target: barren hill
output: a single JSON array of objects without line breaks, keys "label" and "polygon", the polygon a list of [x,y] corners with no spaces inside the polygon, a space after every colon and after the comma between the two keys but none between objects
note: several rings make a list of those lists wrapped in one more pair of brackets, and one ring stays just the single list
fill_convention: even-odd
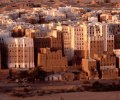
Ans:
[{"label": "barren hill", "polygon": [[[91,5],[91,1],[93,0],[0,0],[0,11],[5,10],[9,10],[17,8],[27,8],[25,9],[33,7],[39,7],[43,6],[48,7],[55,7],[62,6],[71,5],[81,7],[87,7],[85,6],[91,7],[95,7],[93,6],[97,7],[106,6],[104,5],[96,5],[98,6],[94,5]],[[118,7],[115,5],[118,5],[114,2],[116,2],[120,3],[120,0],[111,0],[112,3],[109,5],[108,6],[108,7],[111,6],[109,7],[113,6]],[[95,0],[98,1],[103,1],[101,0]]]}]

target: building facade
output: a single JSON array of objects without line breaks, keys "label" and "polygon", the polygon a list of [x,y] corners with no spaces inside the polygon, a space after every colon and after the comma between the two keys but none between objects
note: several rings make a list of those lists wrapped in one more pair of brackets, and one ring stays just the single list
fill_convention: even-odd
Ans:
[{"label": "building facade", "polygon": [[79,55],[81,57],[85,57],[85,55],[83,53],[85,53],[87,49],[87,30],[86,32],[87,27],[83,25],[78,25],[72,26],[68,25],[68,26],[63,25],[62,28],[63,33],[64,47],[64,52],[68,59],[68,60],[72,60],[74,57],[76,50],[78,53],[78,51],[82,53]]},{"label": "building facade", "polygon": [[24,37],[22,38],[8,38],[6,41],[8,49],[8,66],[11,70],[12,68],[19,69],[26,69],[26,70],[34,68],[34,52],[33,39],[31,38]]},{"label": "building facade", "polygon": [[[34,47],[35,53],[34,51],[35,55],[35,66],[37,66],[37,61],[38,53],[40,48],[51,48],[53,50],[62,50],[63,52],[62,48],[63,50],[63,40],[62,33],[60,32],[55,33],[57,32],[54,33],[56,34],[52,33],[48,36],[44,37],[38,37],[34,38]],[[62,51],[62,55],[65,55],[63,53]]]},{"label": "building facade", "polygon": [[44,71],[49,72],[61,72],[66,71],[68,65],[67,62],[67,58],[64,56],[62,56],[62,51],[61,50],[51,51],[50,48],[41,48],[39,49],[38,58],[38,66],[42,68]]}]

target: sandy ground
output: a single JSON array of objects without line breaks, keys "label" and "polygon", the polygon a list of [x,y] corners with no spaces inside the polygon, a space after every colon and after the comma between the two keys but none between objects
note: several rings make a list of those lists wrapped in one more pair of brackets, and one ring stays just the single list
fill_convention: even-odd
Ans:
[{"label": "sandy ground", "polygon": [[[46,94],[42,96],[38,96],[37,93],[35,96],[29,97],[20,97],[12,96],[12,95],[8,93],[4,94],[1,91],[0,94],[0,100],[107,100],[105,99],[112,100],[120,100],[120,91],[108,92],[89,92],[83,91],[85,92],[78,92],[70,93],[66,93],[50,94]],[[17,86],[17,84],[15,83],[0,83],[0,87],[9,88],[13,88]],[[46,87],[47,89],[48,84],[35,84],[31,86],[33,86],[39,88]],[[72,84],[78,85],[82,82],[72,82],[67,84],[72,85],[74,85]],[[57,85],[55,86],[64,86],[63,83],[53,83]],[[105,80],[107,81],[100,80],[102,81],[106,83],[106,82],[109,83],[113,80]],[[64,99],[61,99],[62,98]]]},{"label": "sandy ground", "polygon": [[[59,93],[45,94],[42,96],[38,96],[37,92],[36,91],[39,90],[43,89],[44,88],[46,90],[45,88],[47,88],[48,91],[51,87],[52,88],[51,90],[54,88],[52,87],[59,89],[57,88],[63,89],[67,88],[71,86],[77,86],[88,85],[86,84],[90,85],[97,81],[95,80],[90,80],[90,81],[86,83],[86,81],[81,81],[67,82],[63,83],[65,82],[38,82],[37,84],[37,82],[33,84],[34,83],[27,83],[25,84],[33,88],[34,89],[36,90],[34,91],[33,89],[31,93],[34,94],[36,94],[31,97],[22,97],[22,96],[20,97],[12,96],[12,92],[3,92],[6,90],[19,89],[21,89],[20,85],[18,85],[20,84],[15,82],[4,78],[3,81],[0,77],[0,100],[108,100],[106,99],[111,100],[120,100],[120,91],[110,92],[85,92],[87,91],[82,92],[66,93]],[[96,80],[99,81],[101,83],[107,83],[112,84],[113,82],[119,84],[120,84],[120,83],[119,79],[115,79],[113,80]]]},{"label": "sandy ground", "polygon": [[55,94],[42,96],[38,96],[25,98],[13,97],[10,96],[5,94],[0,94],[0,100],[108,100],[106,99],[113,100],[120,100],[120,91],[118,92],[86,92],[72,93],[57,94]]}]

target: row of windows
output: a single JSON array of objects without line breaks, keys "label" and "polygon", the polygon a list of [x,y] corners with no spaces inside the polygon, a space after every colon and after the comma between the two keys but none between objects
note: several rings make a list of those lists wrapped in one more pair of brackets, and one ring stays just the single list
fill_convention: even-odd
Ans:
[{"label": "row of windows", "polygon": [[24,60],[22,59],[18,59],[20,60],[15,59],[11,59],[10,58],[9,63],[14,63],[12,62],[19,63],[17,62],[22,63],[32,61],[34,60],[32,59],[28,59],[30,58]]},{"label": "row of windows", "polygon": [[75,28],[75,31],[83,31],[83,29],[79,28]]},{"label": "row of windows", "polygon": [[72,38],[70,37],[64,37],[64,41],[66,39],[70,40]]},{"label": "row of windows", "polygon": [[114,66],[115,63],[106,63],[102,62],[101,65],[104,66]]},{"label": "row of windows", "polygon": [[79,40],[83,40],[83,38],[81,37],[77,37],[74,39],[78,41]]},{"label": "row of windows", "polygon": [[77,32],[79,33],[75,32],[75,35],[83,36],[83,33],[79,32]]},{"label": "row of windows", "polygon": [[[99,48],[103,48],[103,45],[102,44],[98,45],[99,44],[97,44],[91,45],[91,49],[93,46],[95,49],[95,47]],[[110,49],[111,47],[111,49],[115,46],[111,44],[112,45],[107,45],[107,49],[108,47]]]},{"label": "row of windows", "polygon": [[20,58],[24,58],[22,57],[27,58],[30,56],[21,56],[23,55],[20,56],[10,55],[10,58],[14,58],[12,59],[19,57]]},{"label": "row of windows", "polygon": [[[21,68],[21,66],[19,64],[18,67],[17,66],[16,64],[15,67],[16,68]],[[27,65],[26,65],[23,67],[27,68]]]},{"label": "row of windows", "polygon": [[0,41],[3,41],[3,38],[0,38]]},{"label": "row of windows", "polygon": [[75,46],[83,46],[85,44],[83,43],[77,43],[79,42],[75,43]]},{"label": "row of windows", "polygon": [[20,45],[12,44],[8,46],[10,47],[14,47],[18,46],[18,47],[22,46],[22,47],[27,45],[25,44],[23,45],[22,43],[21,45],[19,44]]},{"label": "row of windows", "polygon": [[[26,50],[18,50],[19,53],[24,53],[22,52],[27,53],[30,51]],[[16,53],[18,51],[16,50],[9,50],[9,54]]]},{"label": "row of windows", "polygon": [[83,50],[85,48],[81,47],[75,47],[76,50]]},{"label": "row of windows", "polygon": [[[51,54],[47,55],[47,59],[62,59],[62,52],[60,52],[60,53],[55,55]],[[45,56],[45,55],[41,55],[41,59],[46,57]]]},{"label": "row of windows", "polygon": [[[104,42],[102,41],[91,41],[91,44],[102,44]],[[107,44],[109,43],[112,44],[114,43],[113,40],[111,40],[109,41],[108,39]],[[119,42],[120,42],[120,41],[119,40]]]},{"label": "row of windows", "polygon": [[64,43],[64,47],[66,47],[66,45],[72,46],[71,45],[71,43],[67,42],[69,43]]}]

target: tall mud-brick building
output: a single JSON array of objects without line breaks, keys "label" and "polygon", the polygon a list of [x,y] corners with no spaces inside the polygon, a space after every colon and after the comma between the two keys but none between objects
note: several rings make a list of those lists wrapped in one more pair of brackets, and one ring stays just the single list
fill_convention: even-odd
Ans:
[{"label": "tall mud-brick building", "polygon": [[10,37],[12,38],[7,38],[6,41],[7,46],[8,50],[8,67],[11,69],[15,69],[20,70],[18,69],[22,70],[26,70],[34,68],[34,52],[33,39],[31,38],[26,37],[18,38],[14,38]]}]

